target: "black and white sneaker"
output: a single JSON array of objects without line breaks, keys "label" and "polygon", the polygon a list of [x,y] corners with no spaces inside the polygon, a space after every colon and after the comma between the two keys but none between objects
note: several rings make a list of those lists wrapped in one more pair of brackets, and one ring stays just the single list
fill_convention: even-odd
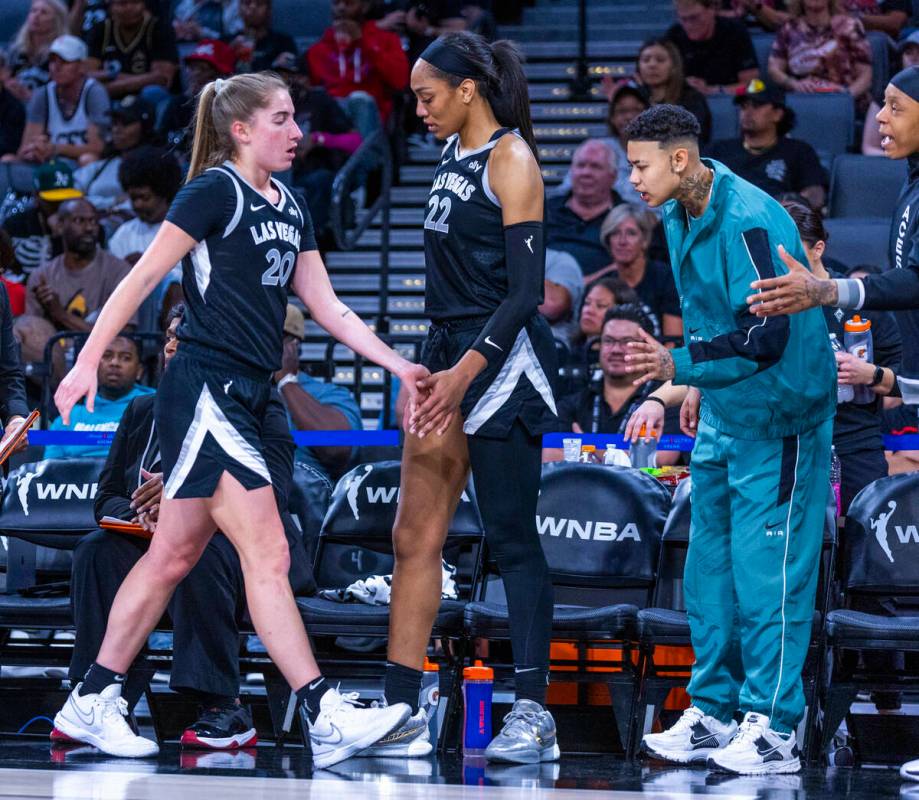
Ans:
[{"label": "black and white sneaker", "polygon": [[748,712],[730,743],[710,756],[707,763],[710,769],[731,773],[748,775],[787,774],[800,772],[799,752],[794,732],[787,734],[780,734],[769,727],[770,720],[766,716],[752,712]]},{"label": "black and white sneaker", "polygon": [[425,708],[420,708],[417,713],[410,717],[399,727],[365,750],[361,751],[358,755],[362,757],[381,758],[395,757],[416,758],[427,756],[433,751],[428,725],[429,721]]},{"label": "black and white sneaker", "polygon": [[181,740],[182,747],[202,749],[228,750],[246,747],[254,747],[258,742],[250,711],[241,705],[234,703],[226,705],[204,709],[195,723],[184,731]]},{"label": "black and white sneaker", "polygon": [[655,758],[677,764],[705,763],[711,754],[727,745],[737,731],[737,724],[732,720],[730,724],[725,724],[714,718],[705,714],[701,709],[691,705],[672,727],[663,732],[646,734],[642,740],[642,748],[645,753]]}]

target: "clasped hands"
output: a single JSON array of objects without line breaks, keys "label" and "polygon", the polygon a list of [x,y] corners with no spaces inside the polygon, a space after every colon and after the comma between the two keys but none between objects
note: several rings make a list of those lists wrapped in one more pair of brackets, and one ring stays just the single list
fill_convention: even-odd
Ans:
[{"label": "clasped hands", "polygon": [[406,405],[403,418],[403,427],[405,431],[422,439],[432,432],[443,435],[449,427],[458,411],[462,400],[475,375],[460,363],[451,368],[432,374],[421,365],[414,365],[409,378],[405,381],[409,394],[409,401]]}]

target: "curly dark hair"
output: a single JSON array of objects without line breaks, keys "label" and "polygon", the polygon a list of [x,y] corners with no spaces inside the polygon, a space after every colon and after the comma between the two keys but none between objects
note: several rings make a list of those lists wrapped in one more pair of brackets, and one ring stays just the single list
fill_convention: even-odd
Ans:
[{"label": "curly dark hair", "polygon": [[626,127],[625,134],[628,141],[646,141],[657,142],[664,147],[677,141],[691,140],[697,143],[702,132],[697,118],[683,107],[669,104],[658,104],[643,112]]},{"label": "curly dark hair", "polygon": [[149,187],[154,194],[169,201],[174,198],[182,184],[182,170],[175,156],[170,151],[146,145],[142,145],[124,156],[118,172],[119,181],[125,191],[135,188]]},{"label": "curly dark hair", "polygon": [[634,303],[623,303],[613,306],[607,310],[602,323],[601,330],[605,327],[607,323],[613,320],[623,320],[633,322],[643,329],[647,333],[652,336],[656,335],[654,323],[649,317],[645,310],[639,302]]}]

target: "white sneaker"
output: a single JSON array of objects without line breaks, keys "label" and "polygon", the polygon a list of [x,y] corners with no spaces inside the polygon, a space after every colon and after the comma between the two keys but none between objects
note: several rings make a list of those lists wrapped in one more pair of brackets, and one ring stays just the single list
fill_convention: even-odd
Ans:
[{"label": "white sneaker", "polygon": [[362,757],[404,757],[413,758],[422,757],[430,754],[433,748],[430,740],[429,723],[427,714],[424,708],[420,708],[416,714],[408,718],[403,724],[359,754]]},{"label": "white sneaker", "polygon": [[727,746],[712,754],[707,761],[710,769],[733,773],[749,775],[782,774],[796,773],[800,771],[800,760],[794,732],[790,733],[787,737],[772,730],[769,726],[769,717],[749,711],[739,727],[736,735]]},{"label": "white sneaker", "polygon": [[714,718],[705,714],[701,709],[691,705],[672,727],[663,732],[646,734],[642,740],[642,749],[651,756],[666,761],[679,764],[704,763],[712,753],[728,744],[737,730],[737,724],[732,720],[730,724],[725,724]]},{"label": "white sneaker", "polygon": [[919,781],[919,758],[906,763],[900,768],[900,775],[904,780]]},{"label": "white sneaker", "polygon": [[320,699],[320,712],[315,723],[309,723],[310,739],[314,766],[319,769],[325,768],[344,760],[369,747],[402,725],[411,715],[411,707],[403,703],[375,708],[362,708],[357,705],[358,693],[341,694],[337,689],[329,689]]},{"label": "white sneaker", "polygon": [[144,757],[156,755],[160,750],[155,742],[136,735],[126,721],[128,711],[127,703],[121,696],[121,684],[111,684],[98,694],[79,695],[80,683],[71,693],[63,708],[58,712],[54,719],[55,730],[77,741],[93,745],[106,754],[122,757]]}]

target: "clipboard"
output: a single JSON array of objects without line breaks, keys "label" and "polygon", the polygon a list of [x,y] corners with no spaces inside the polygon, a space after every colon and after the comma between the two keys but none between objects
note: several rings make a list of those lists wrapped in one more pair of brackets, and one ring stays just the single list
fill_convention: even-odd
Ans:
[{"label": "clipboard", "polygon": [[0,448],[0,465],[4,464],[31,427],[40,416],[40,412],[36,408],[20,424],[15,433],[9,436],[2,448]]},{"label": "clipboard", "polygon": [[145,539],[150,540],[153,534],[143,528],[140,524],[131,522],[110,516],[104,516],[99,522],[99,526],[103,529],[135,536]]}]

